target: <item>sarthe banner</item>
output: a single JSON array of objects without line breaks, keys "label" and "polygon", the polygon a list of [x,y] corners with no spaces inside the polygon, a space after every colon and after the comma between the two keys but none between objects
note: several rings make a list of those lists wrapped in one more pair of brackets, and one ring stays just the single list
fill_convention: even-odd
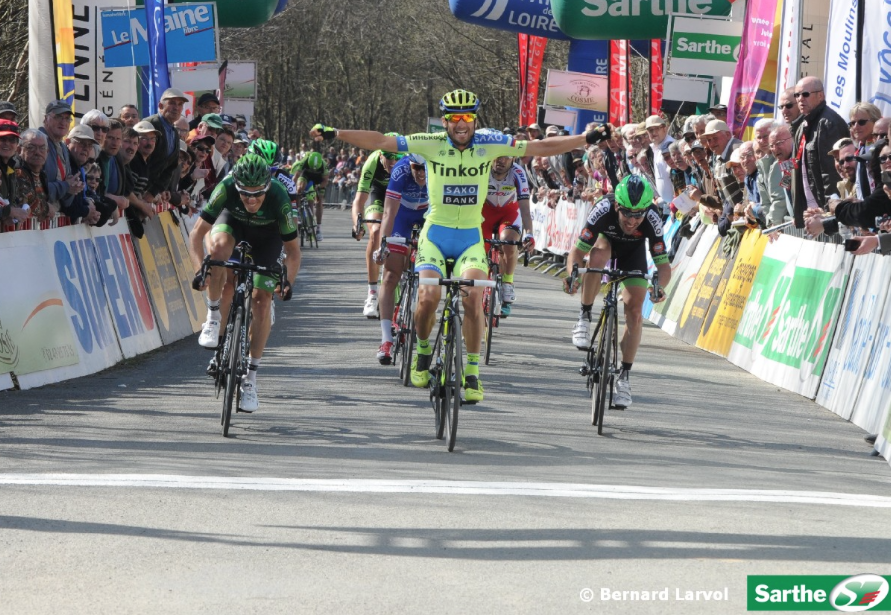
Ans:
[{"label": "sarthe banner", "polygon": [[829,27],[827,33],[826,71],[824,81],[826,104],[846,119],[851,108],[858,100],[857,83],[859,50],[858,5],[861,0],[832,0],[830,7]]},{"label": "sarthe banner", "polygon": [[519,95],[520,105],[520,126],[526,126],[537,122],[537,109],[538,105],[540,76],[543,57],[547,43],[547,38],[520,33],[518,34],[519,64],[518,68],[520,89]]},{"label": "sarthe banner", "polygon": [[740,49],[739,63],[734,76],[727,116],[730,129],[738,137],[742,137],[751,111],[768,57],[773,33],[773,24],[775,16],[777,0],[749,0],[746,9],[743,33]]},{"label": "sarthe banner", "polygon": [[867,100],[880,108],[884,117],[891,115],[891,3],[887,0],[867,0],[863,27],[861,84],[862,88],[860,100]]}]

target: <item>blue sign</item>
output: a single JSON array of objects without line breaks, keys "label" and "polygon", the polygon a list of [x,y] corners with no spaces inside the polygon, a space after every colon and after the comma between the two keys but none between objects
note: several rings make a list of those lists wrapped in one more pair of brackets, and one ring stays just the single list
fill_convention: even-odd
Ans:
[{"label": "blue sign", "polygon": [[[168,5],[164,7],[164,29],[166,40],[167,62],[172,63],[217,61],[217,22],[214,2]],[[150,62],[148,29],[145,9],[128,10],[109,10],[101,12],[104,58],[106,68],[136,66],[148,66]]]},{"label": "blue sign", "polygon": [[554,39],[566,40],[570,39],[558,27],[551,11],[549,1],[509,0],[449,0],[450,8],[454,16],[460,20],[482,26]]}]

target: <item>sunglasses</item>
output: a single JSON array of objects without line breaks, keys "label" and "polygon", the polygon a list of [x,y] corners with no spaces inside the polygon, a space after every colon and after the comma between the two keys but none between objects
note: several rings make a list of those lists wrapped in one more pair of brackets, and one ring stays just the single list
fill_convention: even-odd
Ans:
[{"label": "sunglasses", "polygon": [[88,182],[96,182],[100,181],[100,177],[98,176],[87,176],[86,178]]},{"label": "sunglasses", "polygon": [[870,120],[866,119],[858,119],[860,120],[855,120],[848,122],[849,129],[850,128],[852,128],[856,125],[861,127],[867,124]]},{"label": "sunglasses", "polygon": [[90,124],[89,127],[93,129],[95,131],[99,131],[104,133],[108,133],[110,128],[107,126],[103,126]]},{"label": "sunglasses", "polygon": [[874,133],[873,132],[872,137],[877,138],[875,139],[887,140],[887,133]]},{"label": "sunglasses", "polygon": [[891,161],[891,155],[882,155],[878,157],[878,159],[881,164],[885,164],[886,162]]},{"label": "sunglasses", "polygon": [[426,168],[424,164],[420,164],[410,163],[411,168],[414,170],[419,170],[424,171]]},{"label": "sunglasses", "polygon": [[838,162],[841,163],[848,163],[858,161],[857,156],[851,155],[843,158],[839,158]]},{"label": "sunglasses", "polygon": [[795,92],[794,95],[795,98],[809,98],[811,94],[815,93],[822,92],[822,90],[816,90],[812,91],[809,91]]},{"label": "sunglasses", "polygon": [[631,210],[623,207],[619,207],[618,212],[622,214],[624,217],[634,219],[642,218],[646,214],[646,210]]},{"label": "sunglasses", "polygon": [[400,154],[399,154],[384,152],[383,155],[387,160],[395,161],[399,160],[404,156]]},{"label": "sunglasses", "polygon": [[205,146],[194,146],[194,149],[199,152],[206,153],[210,151],[210,148]]},{"label": "sunglasses", "polygon": [[791,109],[795,106],[795,102],[790,102],[788,103],[779,105],[779,108],[785,110]]},{"label": "sunglasses", "polygon": [[475,121],[478,116],[474,113],[452,113],[450,114],[446,114],[443,116],[445,120],[451,123],[457,123],[461,121],[469,123]]},{"label": "sunglasses", "polygon": [[242,196],[249,198],[262,196],[266,194],[270,187],[270,184],[268,184],[264,187],[258,190],[247,190],[236,184],[236,189],[238,193]]}]

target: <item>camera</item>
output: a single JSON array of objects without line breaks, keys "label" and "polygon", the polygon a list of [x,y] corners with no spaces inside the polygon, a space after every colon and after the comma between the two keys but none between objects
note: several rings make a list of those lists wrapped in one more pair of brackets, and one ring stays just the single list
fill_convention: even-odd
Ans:
[{"label": "camera", "polygon": [[891,215],[887,214],[881,216],[877,216],[875,219],[875,229],[879,229],[881,225],[891,220]]},{"label": "camera", "polygon": [[852,252],[858,249],[861,243],[856,239],[852,238],[844,240],[844,250],[848,252]]}]

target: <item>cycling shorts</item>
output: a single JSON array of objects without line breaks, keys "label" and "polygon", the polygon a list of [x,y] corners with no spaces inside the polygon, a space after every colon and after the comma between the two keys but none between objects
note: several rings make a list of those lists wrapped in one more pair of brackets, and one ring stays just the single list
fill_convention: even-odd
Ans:
[{"label": "cycling shorts", "polygon": [[457,229],[428,223],[422,231],[420,236],[415,270],[419,272],[427,270],[434,271],[445,278],[447,268],[446,260],[454,260],[452,274],[461,277],[470,269],[476,269],[488,273],[485,245],[480,228],[466,229]]},{"label": "cycling shorts", "polygon": [[363,218],[374,219],[381,219],[384,211],[384,203],[386,195],[386,187],[383,187],[378,184],[373,184],[363,213]]},{"label": "cycling shorts", "polygon": [[[423,228],[425,210],[414,210],[400,206],[395,219],[391,235],[395,237],[401,237],[406,238],[406,241],[410,240],[412,229],[415,225]],[[389,246],[390,253],[409,255],[409,245],[404,245],[393,244]]]},{"label": "cycling shorts", "polygon": [[[210,234],[226,233],[234,237],[236,245],[242,241],[249,243],[251,247],[250,254],[255,265],[267,267],[273,267],[277,265],[282,252],[283,243],[278,226],[274,224],[259,226],[250,226],[242,223],[230,216],[229,211],[224,209],[215,222]],[[278,281],[274,278],[256,272],[253,277],[254,288],[267,292],[272,293]]]},{"label": "cycling shorts", "polygon": [[[641,242],[622,245],[611,244],[612,250],[612,258],[616,259],[616,268],[627,271],[639,270],[645,273],[648,271],[646,243],[642,241]],[[647,288],[650,283],[643,277],[636,276],[627,278],[622,281],[622,285],[627,287],[632,286],[637,286]],[[604,239],[609,243],[609,238],[601,234],[599,237]]]},{"label": "cycling shorts", "polygon": [[483,208],[483,218],[482,229],[484,238],[491,238],[497,234],[500,239],[500,233],[506,228],[511,228],[519,233],[522,228],[519,206],[517,201],[502,207],[494,207],[487,204]]}]

